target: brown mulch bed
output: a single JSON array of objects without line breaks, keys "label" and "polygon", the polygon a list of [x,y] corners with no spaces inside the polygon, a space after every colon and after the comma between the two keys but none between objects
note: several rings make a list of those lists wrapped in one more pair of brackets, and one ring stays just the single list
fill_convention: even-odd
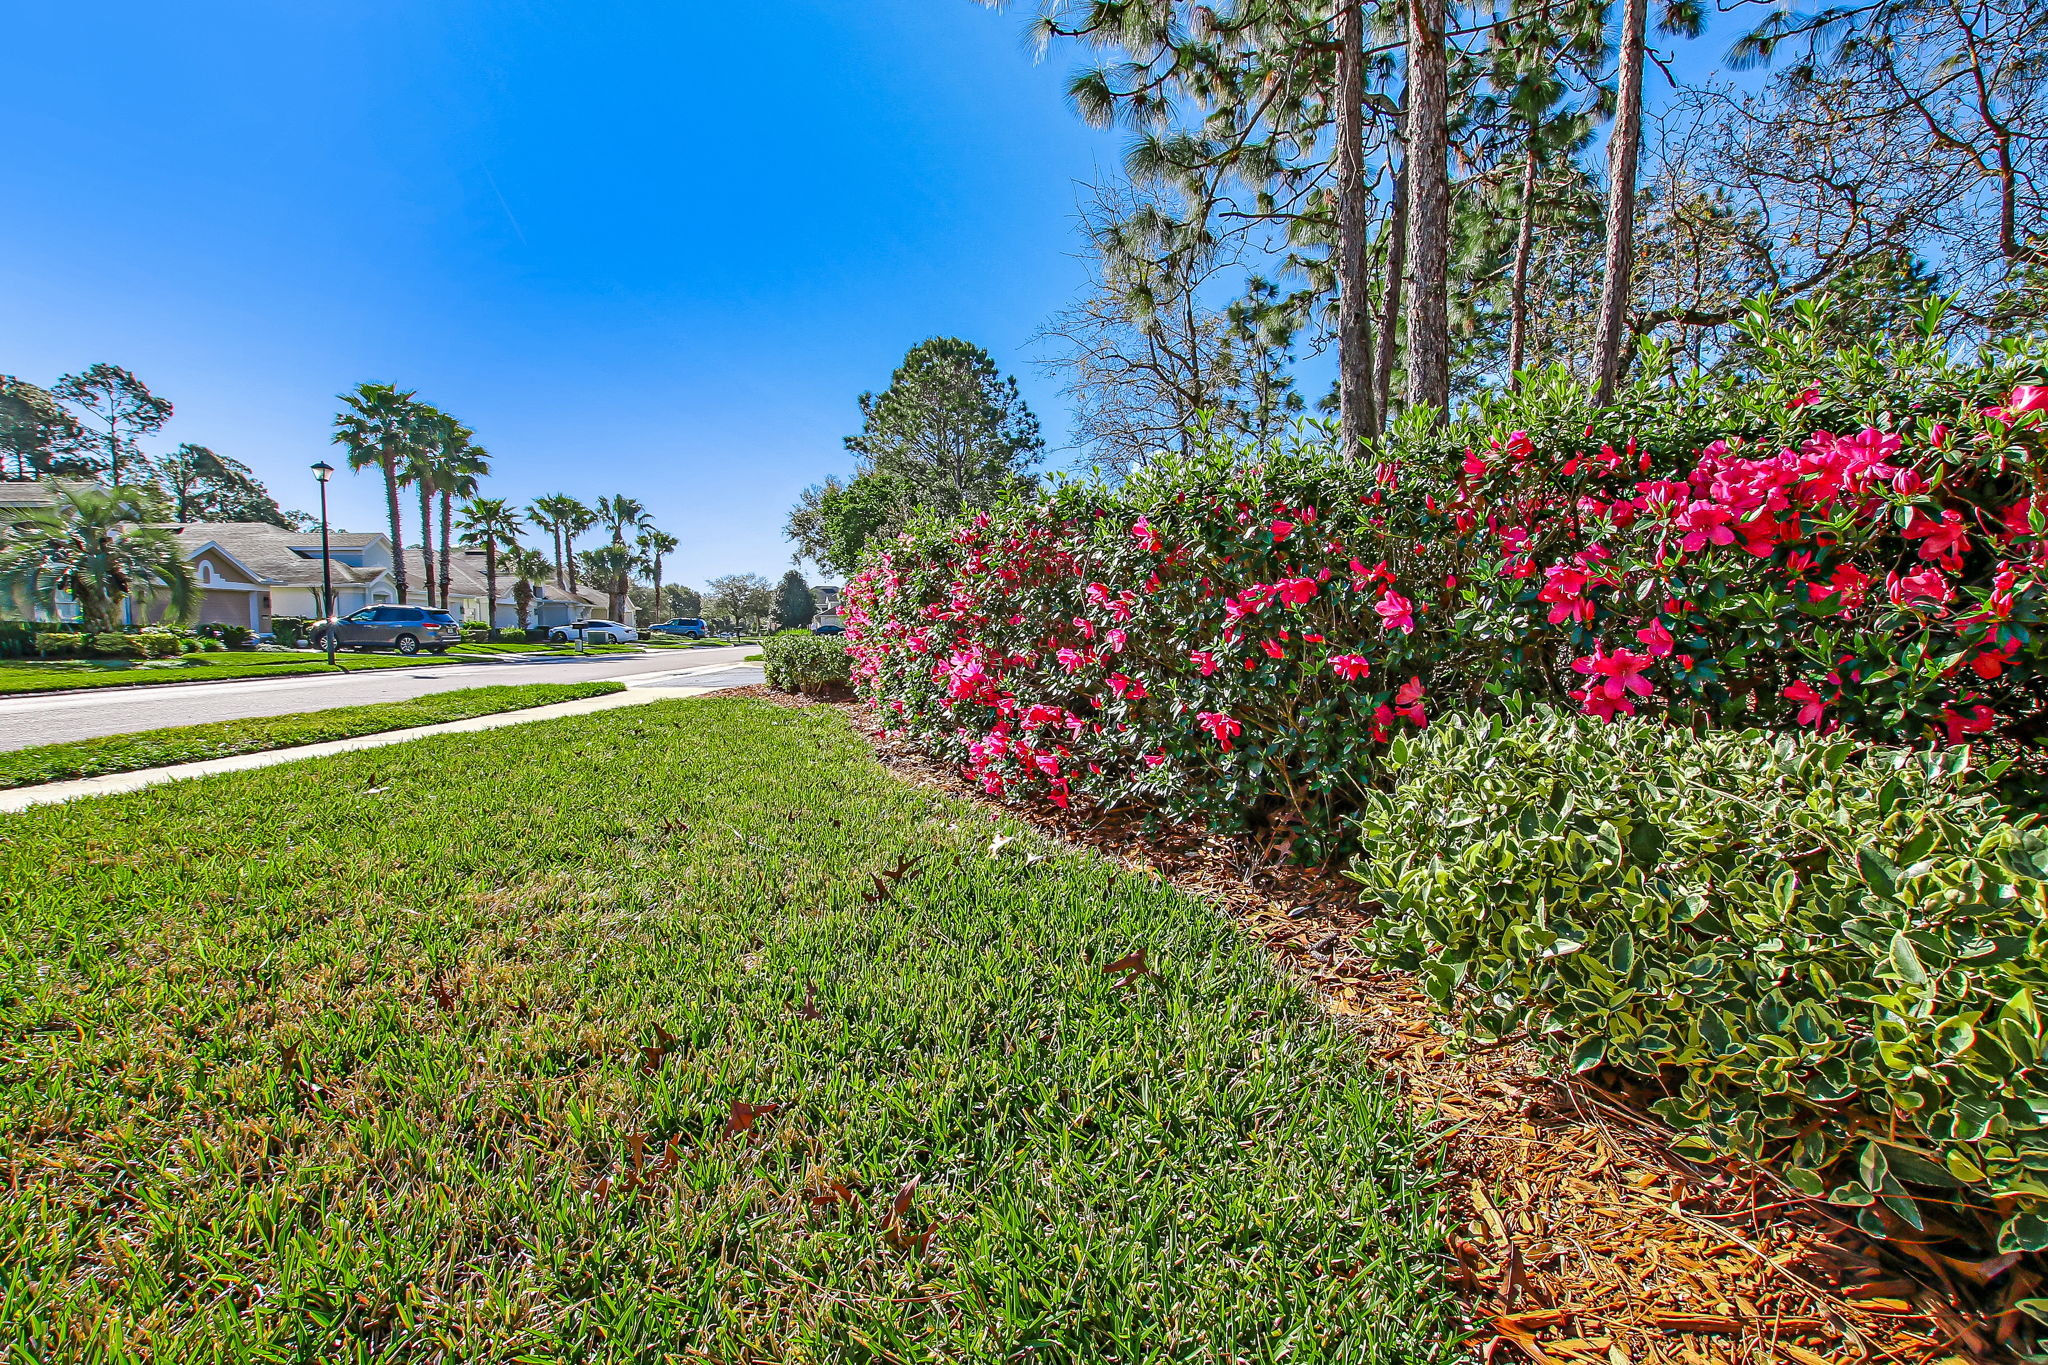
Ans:
[{"label": "brown mulch bed", "polygon": [[1470,1054],[1452,1050],[1409,977],[1372,970],[1350,947],[1365,916],[1353,886],[1329,871],[1281,865],[1250,843],[1182,829],[1146,830],[1138,814],[1024,808],[998,802],[905,742],[884,739],[867,707],[749,687],[726,692],[786,706],[832,705],[869,739],[885,765],[914,780],[1033,823],[1056,837],[1160,876],[1224,909],[1319,993],[1332,1013],[1361,1032],[1408,1103],[1431,1118],[1453,1188],[1455,1274],[1485,1360],[1736,1365],[1751,1362],[1996,1362],[2035,1346],[2035,1329],[2013,1301],[2043,1292],[2037,1264],[1961,1260],[1865,1237],[1821,1204],[1800,1198],[1758,1171],[1700,1165],[1671,1153],[1667,1130],[1628,1095],[1556,1071],[1523,1045]]}]

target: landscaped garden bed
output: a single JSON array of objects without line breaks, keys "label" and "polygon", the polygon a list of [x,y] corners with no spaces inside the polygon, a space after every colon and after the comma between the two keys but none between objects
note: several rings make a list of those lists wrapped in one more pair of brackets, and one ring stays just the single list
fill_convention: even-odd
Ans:
[{"label": "landscaped garden bed", "polygon": [[150,730],[0,752],[0,788],[10,788],[296,747],[623,692],[619,682],[594,682],[483,687],[435,693],[408,700]]},{"label": "landscaped garden bed", "polygon": [[0,1333],[26,1358],[611,1359],[991,1361],[1221,1359],[1417,1362],[1460,1358],[1432,1150],[1379,1086],[1375,1057],[1211,907],[1159,881],[887,774],[837,713],[703,699],[406,745],[46,808],[0,819],[0,946],[14,1082],[0,1092],[1,1236],[11,1287],[0,1303]]},{"label": "landscaped garden bed", "polygon": [[[967,801],[978,801],[1222,907],[1367,1047],[1377,1073],[1396,1086],[1450,1168],[1446,1191],[1456,1215],[1450,1277],[1472,1319],[1502,1347],[1539,1361],[1795,1362],[2000,1360],[2026,1333],[2025,1316],[1997,1310],[2034,1281],[1997,1258],[1960,1264],[1929,1260],[1912,1243],[1874,1238],[1841,1214],[1752,1166],[1689,1159],[1674,1145],[1677,1135],[1648,1108],[1660,1095],[1610,1070],[1562,1074],[1524,1040],[1471,1050],[1449,1039],[1417,978],[1381,967],[1357,948],[1376,920],[1350,881],[1329,871],[1273,860],[1241,839],[1157,821],[1147,811],[1006,804],[912,742],[887,734],[866,706],[833,706],[866,734],[890,770]],[[734,692],[803,707],[814,702],[753,687]]]},{"label": "landscaped garden bed", "polygon": [[1248,865],[1291,860],[1356,873],[1373,969],[1413,971],[1457,1047],[1526,1048],[1562,1075],[1585,1073],[1651,1107],[1672,1130],[1672,1159],[1776,1190],[1775,1204],[1848,1227],[1943,1282],[1939,1312],[1978,1324],[1934,1335],[1925,1349],[2028,1344],[2048,1315],[2038,1254],[2048,1247],[2048,1076],[2035,1000],[2048,992],[2048,861],[2037,825],[2048,587],[2048,352],[2015,344],[1966,360],[1948,349],[1931,310],[1917,340],[1832,352],[1817,321],[1750,325],[1756,372],[1723,379],[1648,372],[1612,407],[1593,407],[1569,375],[1530,376],[1447,426],[1408,423],[1350,459],[1312,439],[1257,451],[1211,441],[1186,457],[1162,456],[1120,482],[1073,481],[945,523],[927,522],[879,548],[845,592],[853,675],[890,734],[1019,807],[1229,836]]}]

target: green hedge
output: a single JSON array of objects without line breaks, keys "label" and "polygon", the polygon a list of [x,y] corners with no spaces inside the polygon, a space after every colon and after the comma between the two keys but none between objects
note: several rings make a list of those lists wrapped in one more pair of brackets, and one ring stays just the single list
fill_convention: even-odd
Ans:
[{"label": "green hedge", "polygon": [[1967,749],[1939,755],[1863,749],[1846,742],[1719,731],[1702,736],[1639,721],[1608,725],[1537,706],[1518,720],[1455,715],[1393,743],[1384,759],[1391,785],[1368,796],[1356,823],[1362,849],[1350,873],[1384,908],[1363,945],[1380,962],[1415,972],[1468,1040],[1486,1043],[1524,1031],[1539,1049],[1584,1071],[1604,1062],[1676,1085],[1656,1110],[1682,1132],[1681,1151],[1774,1160],[1796,1188],[1853,1207],[1874,1235],[1923,1224],[1915,1192],[1980,1217],[2006,1250],[2048,1248],[2048,1081],[2040,1007],[2048,1001],[2048,842],[2032,818],[2016,819],[1965,772]]},{"label": "green hedge", "polygon": [[850,659],[840,638],[814,636],[805,631],[773,635],[761,643],[767,684],[782,691],[818,694],[850,687]]}]

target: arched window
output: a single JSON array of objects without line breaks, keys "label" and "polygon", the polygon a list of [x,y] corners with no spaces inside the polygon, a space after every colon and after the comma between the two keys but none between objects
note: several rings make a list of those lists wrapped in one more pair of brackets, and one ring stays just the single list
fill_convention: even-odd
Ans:
[{"label": "arched window", "polygon": [[211,564],[202,563],[200,567],[199,580],[202,584],[212,584],[214,577]]}]

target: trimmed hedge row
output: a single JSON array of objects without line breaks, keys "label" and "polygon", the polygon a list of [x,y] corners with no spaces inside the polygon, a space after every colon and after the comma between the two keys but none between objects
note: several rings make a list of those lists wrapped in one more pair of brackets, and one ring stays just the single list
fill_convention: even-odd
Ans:
[{"label": "trimmed hedge row", "polygon": [[1861,1224],[1876,1236],[1927,1225],[1917,1192],[1984,1218],[2004,1251],[2048,1248],[2048,1051],[2039,1010],[2048,1000],[2048,845],[2033,819],[2017,819],[1963,775],[1969,752],[1871,751],[1844,741],[1743,732],[1691,733],[1636,721],[1608,725],[1539,706],[1522,718],[1456,716],[1393,742],[1382,762],[1391,786],[1369,793],[1357,823],[1363,850],[1349,872],[1383,908],[1361,945],[1380,962],[1414,972],[1467,1040],[1485,1044],[1523,1033],[1544,1053],[1583,1072],[1605,1062],[1637,1075],[1676,1078],[1676,1094],[1655,1106],[1693,1155],[1772,1159],[1797,1189],[1860,1209]]}]

